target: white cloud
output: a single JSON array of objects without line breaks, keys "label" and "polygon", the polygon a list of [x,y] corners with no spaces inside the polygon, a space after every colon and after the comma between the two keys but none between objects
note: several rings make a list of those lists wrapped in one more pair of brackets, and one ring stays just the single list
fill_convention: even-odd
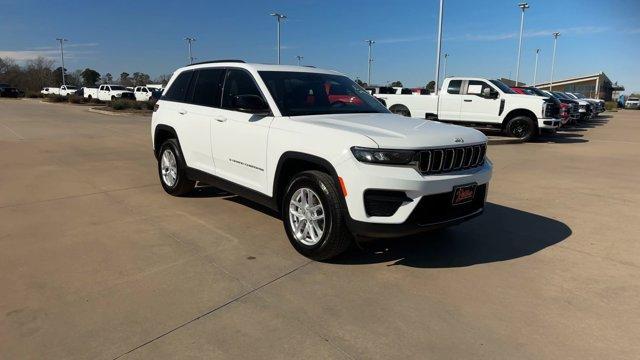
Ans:
[{"label": "white cloud", "polygon": [[[56,60],[60,58],[60,52],[59,47],[53,46],[45,46],[41,47],[36,47],[26,50],[0,50],[0,57],[6,57],[11,58],[17,61],[26,61],[35,59],[39,57]],[[98,43],[65,43],[64,47],[65,49],[65,60],[67,59],[72,60],[86,57],[88,55],[95,54],[96,50],[85,50],[82,48],[90,48],[98,46]]]},{"label": "white cloud", "polygon": [[[582,27],[576,27],[556,29],[544,30],[525,31],[523,35],[525,37],[539,37],[550,36],[555,32],[559,32],[563,35],[588,35],[600,33],[608,31],[609,27],[595,26],[584,26]],[[519,34],[518,32],[508,32],[510,33],[487,34],[466,34],[462,36],[456,36],[448,38],[447,40],[485,41],[497,41],[517,38]]]},{"label": "white cloud", "polygon": [[17,61],[22,61],[31,60],[41,56],[47,58],[51,59],[55,59],[58,52],[54,50],[35,50],[13,51],[6,51],[0,50],[0,57],[4,58],[5,57],[11,58]]}]

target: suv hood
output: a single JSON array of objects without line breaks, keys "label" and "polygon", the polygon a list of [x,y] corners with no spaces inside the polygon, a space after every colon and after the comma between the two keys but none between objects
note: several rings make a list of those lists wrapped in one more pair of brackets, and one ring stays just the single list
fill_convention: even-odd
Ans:
[{"label": "suv hood", "polygon": [[409,149],[458,145],[483,143],[488,140],[484,134],[474,129],[417,118],[406,117],[389,113],[368,113],[366,114],[342,114],[301,116],[295,117],[295,121],[304,121],[319,126],[363,135],[371,139],[381,148]]}]

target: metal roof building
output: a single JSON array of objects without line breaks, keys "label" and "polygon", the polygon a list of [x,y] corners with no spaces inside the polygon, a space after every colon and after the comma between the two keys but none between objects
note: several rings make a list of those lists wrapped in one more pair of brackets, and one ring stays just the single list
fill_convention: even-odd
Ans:
[{"label": "metal roof building", "polygon": [[624,90],[624,87],[613,84],[609,78],[602,72],[595,74],[554,81],[552,85],[549,82],[536,84],[535,86],[543,90],[550,90],[568,92],[578,92],[588,97],[603,99],[609,101],[612,99],[612,92],[617,91]]}]

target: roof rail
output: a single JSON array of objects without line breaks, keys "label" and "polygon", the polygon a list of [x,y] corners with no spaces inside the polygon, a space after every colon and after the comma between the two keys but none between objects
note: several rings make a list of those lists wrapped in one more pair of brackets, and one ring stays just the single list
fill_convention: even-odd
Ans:
[{"label": "roof rail", "polygon": [[245,63],[245,61],[236,59],[223,59],[221,60],[216,60],[206,61],[189,64],[189,66],[192,65],[208,64],[213,63]]}]

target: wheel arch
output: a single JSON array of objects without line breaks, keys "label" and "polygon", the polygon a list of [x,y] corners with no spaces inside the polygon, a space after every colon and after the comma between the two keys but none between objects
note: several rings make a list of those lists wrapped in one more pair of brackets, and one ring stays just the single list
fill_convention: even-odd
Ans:
[{"label": "wheel arch", "polygon": [[518,109],[511,110],[504,118],[502,122],[502,130],[506,129],[506,126],[509,121],[514,118],[520,116],[526,116],[532,119],[535,129],[538,129],[538,120],[536,115],[530,110],[522,108],[518,108]]},{"label": "wheel arch", "polygon": [[160,148],[165,141],[172,138],[175,138],[181,151],[182,151],[177,133],[173,127],[164,124],[160,124],[155,127],[154,132],[154,140],[153,142],[154,154],[158,159]]},{"label": "wheel arch", "polygon": [[273,197],[279,209],[281,206],[281,201],[290,180],[294,175],[300,172],[310,170],[318,170],[328,173],[338,185],[338,175],[332,164],[327,160],[317,156],[305,153],[293,151],[287,151],[282,154],[279,159],[275,171],[273,185]]},{"label": "wheel arch", "polygon": [[397,103],[388,107],[389,111],[394,112],[394,110],[398,109],[399,110],[406,110],[406,111],[411,117],[411,112],[407,106],[403,104],[399,103]]}]

